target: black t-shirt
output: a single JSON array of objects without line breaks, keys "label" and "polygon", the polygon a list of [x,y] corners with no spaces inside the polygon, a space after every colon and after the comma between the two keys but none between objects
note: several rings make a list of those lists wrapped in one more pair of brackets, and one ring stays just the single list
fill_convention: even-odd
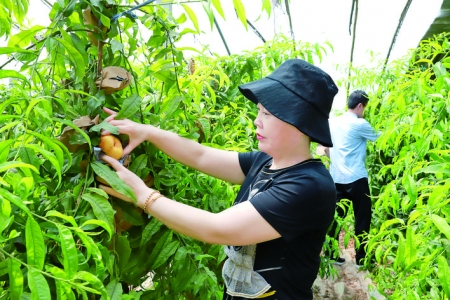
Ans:
[{"label": "black t-shirt", "polygon": [[[334,183],[328,171],[320,160],[314,159],[305,161],[293,166],[276,170],[269,169],[273,158],[262,152],[239,153],[239,162],[246,177],[234,204],[249,200],[265,220],[280,234],[281,238],[257,244],[254,268],[272,287],[269,291],[276,291],[274,295],[263,299],[268,300],[277,300],[302,299],[309,300],[313,299],[311,287],[317,276],[320,263],[320,254],[328,228],[333,220],[336,202],[336,193]],[[237,300],[245,298],[232,297],[224,293],[224,300]]]}]

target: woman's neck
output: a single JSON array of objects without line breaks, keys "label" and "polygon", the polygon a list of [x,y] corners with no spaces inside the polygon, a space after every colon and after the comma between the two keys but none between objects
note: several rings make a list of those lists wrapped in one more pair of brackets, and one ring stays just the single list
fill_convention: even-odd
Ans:
[{"label": "woman's neck", "polygon": [[273,157],[273,161],[271,166],[270,169],[280,169],[292,166],[313,158],[313,157],[309,150],[307,153],[304,153],[300,155],[295,156],[279,157]]}]

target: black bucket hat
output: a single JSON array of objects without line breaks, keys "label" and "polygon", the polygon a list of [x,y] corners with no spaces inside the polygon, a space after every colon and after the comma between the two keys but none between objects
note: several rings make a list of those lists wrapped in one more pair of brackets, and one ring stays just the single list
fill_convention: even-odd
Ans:
[{"label": "black bucket hat", "polygon": [[268,111],[279,119],[294,126],[302,132],[310,137],[312,141],[328,147],[333,147],[328,120],[334,97],[338,93],[338,88],[330,76],[319,68],[301,59],[291,59],[286,61],[271,74],[265,78],[246,84],[239,86],[239,89],[244,96],[256,104],[261,103]]}]

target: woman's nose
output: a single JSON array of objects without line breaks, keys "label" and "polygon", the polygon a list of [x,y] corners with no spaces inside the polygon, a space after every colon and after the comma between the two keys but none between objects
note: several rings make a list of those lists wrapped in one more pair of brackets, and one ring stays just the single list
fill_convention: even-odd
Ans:
[{"label": "woman's nose", "polygon": [[261,127],[261,121],[260,123],[259,113],[258,115],[255,119],[254,121],[254,125],[258,127]]}]

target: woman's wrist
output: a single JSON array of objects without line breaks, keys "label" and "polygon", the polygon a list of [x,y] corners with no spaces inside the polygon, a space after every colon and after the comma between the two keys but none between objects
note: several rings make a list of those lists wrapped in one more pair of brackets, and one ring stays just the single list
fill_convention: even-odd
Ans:
[{"label": "woman's wrist", "polygon": [[138,207],[142,208],[145,213],[149,215],[149,210],[153,202],[162,197],[164,197],[158,190],[147,188],[147,190],[140,195],[143,195],[139,197],[137,204]]}]

